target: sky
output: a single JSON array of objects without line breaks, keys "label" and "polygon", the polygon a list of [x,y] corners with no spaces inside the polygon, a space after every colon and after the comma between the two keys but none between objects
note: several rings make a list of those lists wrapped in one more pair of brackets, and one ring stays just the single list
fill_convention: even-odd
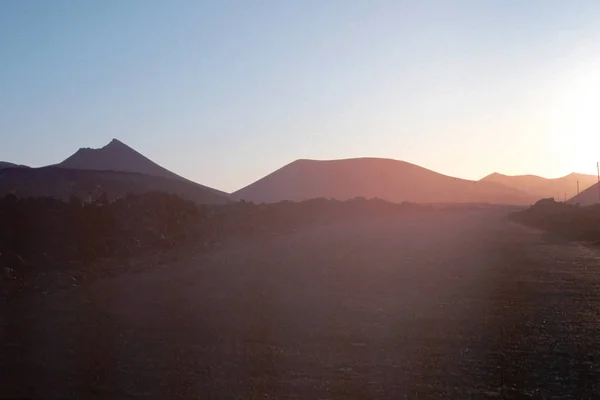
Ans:
[{"label": "sky", "polygon": [[234,191],[299,158],[328,159],[359,157],[385,157],[407,161],[450,175],[476,180],[492,172],[560,177],[573,171],[594,174],[600,154],[600,9],[599,1],[511,0],[416,1],[340,0],[241,1],[162,0],[6,0],[0,2],[0,159],[36,167],[60,162],[81,147],[101,147],[115,137],[170,170],[195,181],[226,191]]}]

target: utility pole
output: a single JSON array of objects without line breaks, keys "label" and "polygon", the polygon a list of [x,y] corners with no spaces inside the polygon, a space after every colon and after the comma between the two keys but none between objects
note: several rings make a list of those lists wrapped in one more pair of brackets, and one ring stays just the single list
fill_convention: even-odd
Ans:
[{"label": "utility pole", "polygon": [[579,186],[579,182],[577,179],[577,195],[579,195],[580,191]]},{"label": "utility pole", "polygon": [[567,200],[567,195],[565,191],[564,196],[564,201],[566,204]]},{"label": "utility pole", "polygon": [[598,182],[597,187],[598,185],[598,190],[599,202],[600,200],[600,162],[597,162],[597,168],[598,178]]}]

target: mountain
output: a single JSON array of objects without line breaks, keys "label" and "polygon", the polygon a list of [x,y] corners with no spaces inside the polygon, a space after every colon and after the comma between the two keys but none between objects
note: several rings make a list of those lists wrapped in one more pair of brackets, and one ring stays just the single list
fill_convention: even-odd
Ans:
[{"label": "mountain", "polygon": [[577,194],[577,183],[579,180],[579,187],[581,192],[597,182],[597,176],[574,173],[559,178],[549,179],[533,175],[510,176],[497,173],[494,173],[483,178],[481,181],[499,183],[529,193],[538,199],[554,197],[562,200],[565,195],[569,198]]},{"label": "mountain", "polygon": [[[127,145],[117,139],[113,139],[110,143],[100,149],[86,148],[82,148],[59,164],[55,167],[74,169],[105,171],[114,171],[133,172],[148,175],[183,181],[199,185],[162,167]],[[211,188],[206,188],[225,195],[225,193]]]},{"label": "mountain", "polygon": [[600,188],[598,182],[585,190],[581,192],[577,195],[569,199],[566,203],[573,204],[578,204],[582,206],[586,206],[600,203]]},{"label": "mountain", "polygon": [[342,200],[357,197],[371,198],[376,197],[389,201],[400,202],[405,201],[425,203],[464,203],[531,204],[535,199],[529,194],[497,183],[472,181],[446,176],[410,163],[390,159],[370,158],[356,158],[351,159],[323,161],[309,160],[297,160],[234,193],[233,198],[261,203],[286,200],[299,201],[317,197],[333,198]]},{"label": "mountain", "polygon": [[131,172],[174,180],[197,186],[205,190],[210,191],[221,196],[228,197],[227,193],[202,185],[182,177],[162,167],[127,145],[117,139],[113,139],[110,143],[100,149],[82,148],[62,162],[53,167],[83,170]]},{"label": "mountain", "polygon": [[156,191],[164,192],[177,195],[185,199],[204,204],[221,204],[231,201],[228,197],[220,194],[216,191],[197,184],[187,182],[183,180],[178,180],[129,172],[113,171],[99,171],[71,169],[52,167],[42,168],[9,168],[0,170],[0,197],[10,193],[14,194],[20,197],[52,197],[67,200],[73,195],[84,200],[99,200],[105,193],[107,199],[111,200],[131,194],[138,194]]},{"label": "mountain", "polygon": [[99,149],[82,148],[59,164],[42,168],[13,168],[11,163],[7,168],[0,168],[0,197],[10,192],[22,197],[38,197],[43,196],[67,199],[74,195],[85,200],[99,198],[105,194],[109,200],[134,194],[157,191],[175,194],[185,199],[204,204],[222,204],[230,201],[228,194],[190,181],[165,169],[118,140],[114,138],[109,144]]},{"label": "mountain", "polygon": [[105,171],[114,171],[135,172],[153,176],[158,176],[171,179],[184,180],[186,179],[171,172],[155,163],[132,148],[117,139],[114,139],[104,147],[98,149],[90,148],[81,148],[75,153],[56,166],[62,168]]},{"label": "mountain", "polygon": [[2,161],[0,161],[0,170],[10,168],[28,168],[28,167],[24,165],[20,165],[8,162]]}]

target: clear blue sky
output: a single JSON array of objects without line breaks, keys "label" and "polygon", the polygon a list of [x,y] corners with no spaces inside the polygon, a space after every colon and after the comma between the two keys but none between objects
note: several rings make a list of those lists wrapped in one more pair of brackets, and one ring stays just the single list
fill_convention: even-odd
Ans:
[{"label": "clear blue sky", "polygon": [[0,160],[40,166],[61,161],[80,147],[99,147],[116,137],[178,174],[223,190],[234,190],[297,158],[329,159],[362,156],[387,157],[409,161],[447,174],[476,179],[494,171],[556,176],[574,171],[595,173],[595,161],[600,155],[600,1],[507,0],[437,1],[306,1],[246,1],[8,0],[0,1]]}]

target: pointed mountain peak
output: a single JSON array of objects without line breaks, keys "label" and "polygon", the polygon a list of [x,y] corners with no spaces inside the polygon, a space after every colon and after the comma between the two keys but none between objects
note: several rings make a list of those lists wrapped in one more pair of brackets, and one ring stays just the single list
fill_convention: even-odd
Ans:
[{"label": "pointed mountain peak", "polygon": [[97,150],[100,151],[105,151],[109,150],[116,151],[114,150],[123,151],[125,150],[138,153],[133,149],[122,142],[118,139],[113,139],[105,146]]},{"label": "pointed mountain peak", "polygon": [[100,150],[119,149],[121,149],[134,150],[121,141],[115,138],[114,138],[105,146]]},{"label": "pointed mountain peak", "polygon": [[[84,148],[80,149],[55,167],[83,170],[129,172],[186,182],[206,188],[206,187],[184,178],[168,170],[157,164],[140,153],[117,139],[112,139],[108,144],[103,147],[98,149]],[[212,192],[222,195],[225,193],[209,188]]]},{"label": "pointed mountain peak", "polygon": [[108,144],[101,148],[83,148],[81,149],[58,165],[60,167],[74,169],[105,171],[114,171],[133,172],[148,175],[187,181],[187,180],[171,172],[160,166],[132,148],[117,139],[112,139]]}]

